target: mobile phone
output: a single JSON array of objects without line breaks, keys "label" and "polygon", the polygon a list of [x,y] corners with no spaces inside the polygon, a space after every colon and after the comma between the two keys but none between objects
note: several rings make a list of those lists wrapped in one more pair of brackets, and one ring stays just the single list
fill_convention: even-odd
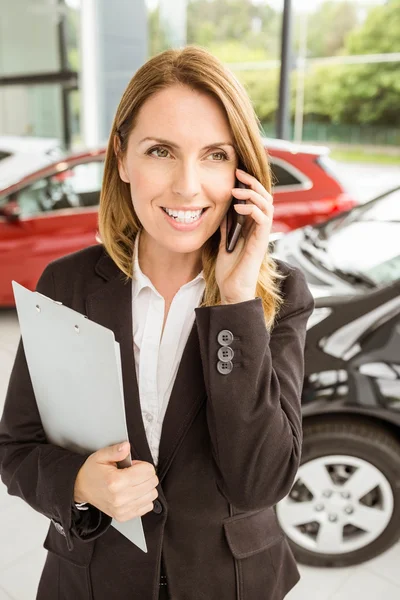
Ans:
[{"label": "mobile phone", "polygon": [[[235,248],[240,235],[240,233],[246,217],[245,215],[239,215],[232,206],[235,204],[246,204],[246,200],[239,200],[232,196],[231,206],[230,207],[227,214],[227,225],[228,223],[228,215],[231,215],[231,226],[227,235],[226,240],[226,252],[233,252]],[[250,187],[236,179],[235,187],[239,188],[246,189]]]}]

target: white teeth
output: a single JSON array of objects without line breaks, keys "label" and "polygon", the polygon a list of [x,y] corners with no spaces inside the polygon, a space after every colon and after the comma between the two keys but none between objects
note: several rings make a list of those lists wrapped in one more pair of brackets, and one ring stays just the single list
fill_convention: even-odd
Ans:
[{"label": "white teeth", "polygon": [[170,216],[174,218],[177,222],[186,223],[190,223],[195,221],[199,219],[204,209],[202,209],[195,211],[182,211],[172,210],[165,208],[162,209]]}]

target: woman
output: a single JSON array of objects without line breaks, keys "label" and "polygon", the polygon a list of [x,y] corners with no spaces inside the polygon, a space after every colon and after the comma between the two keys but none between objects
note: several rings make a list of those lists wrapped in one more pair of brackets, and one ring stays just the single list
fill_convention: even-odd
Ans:
[{"label": "woman", "polygon": [[[78,600],[153,600],[170,597],[174,600],[281,600],[299,579],[295,563],[276,521],[273,506],[289,492],[299,464],[301,445],[300,399],[303,375],[303,352],[306,324],[314,304],[301,272],[268,256],[268,243],[273,211],[268,164],[252,106],[243,88],[220,62],[201,48],[189,47],[182,50],[169,50],[151,59],[132,78],[117,109],[108,147],[100,205],[99,228],[102,243],[56,261],[45,269],[37,289],[114,331],[121,350],[129,441],[84,457],[47,443],[38,414],[23,351],[20,345],[11,378],[0,432],[2,477],[10,493],[19,496],[52,520],[44,546],[49,550],[37,597],[41,600],[71,599]],[[110,525],[111,517],[124,521],[141,515],[149,553],[143,553]],[[236,213],[246,216],[243,234],[232,253],[226,252],[226,215],[233,196],[247,203],[235,206]],[[117,463],[131,452],[135,462],[127,469],[117,469]],[[249,186],[240,190],[234,179]]]}]

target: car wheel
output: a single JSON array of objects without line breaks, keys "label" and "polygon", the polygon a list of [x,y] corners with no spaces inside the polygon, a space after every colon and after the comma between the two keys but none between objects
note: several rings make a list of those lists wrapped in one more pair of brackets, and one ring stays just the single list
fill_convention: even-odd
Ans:
[{"label": "car wheel", "polygon": [[317,566],[347,566],[361,563],[378,555],[392,546],[400,538],[400,443],[391,433],[377,426],[345,419],[342,420],[305,424],[301,465],[290,493],[275,507],[279,522],[288,539],[297,560],[302,563]]}]

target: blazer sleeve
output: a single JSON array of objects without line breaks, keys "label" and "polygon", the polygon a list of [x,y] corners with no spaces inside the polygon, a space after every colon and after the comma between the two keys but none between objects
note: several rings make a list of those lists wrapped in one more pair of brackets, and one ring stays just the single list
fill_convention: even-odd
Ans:
[{"label": "blazer sleeve", "polygon": [[[301,270],[292,269],[283,284],[284,305],[271,333],[266,329],[261,298],[236,304],[196,308],[196,315],[205,383],[208,395],[207,418],[217,475],[217,484],[228,501],[240,510],[249,511],[273,506],[289,493],[300,463],[302,438],[301,400],[304,372],[304,350],[307,321],[314,307],[314,302]],[[234,353],[232,360],[233,368],[228,374],[221,374],[218,369],[219,334],[226,329],[234,335],[230,345]]]},{"label": "blazer sleeve", "polygon": [[[78,454],[47,442],[39,414],[26,360],[22,341],[20,341],[10,379],[0,426],[0,472],[2,480],[7,487],[9,494],[18,496],[28,503],[31,507],[53,521],[58,532],[64,535],[69,549],[73,549],[73,535],[84,541],[93,539],[103,533],[111,523],[111,518],[92,506],[89,511],[79,511],[75,509],[73,501],[74,484],[78,472],[88,456]],[[54,286],[50,265],[44,271],[37,286],[38,291],[50,297],[54,297]]]}]

